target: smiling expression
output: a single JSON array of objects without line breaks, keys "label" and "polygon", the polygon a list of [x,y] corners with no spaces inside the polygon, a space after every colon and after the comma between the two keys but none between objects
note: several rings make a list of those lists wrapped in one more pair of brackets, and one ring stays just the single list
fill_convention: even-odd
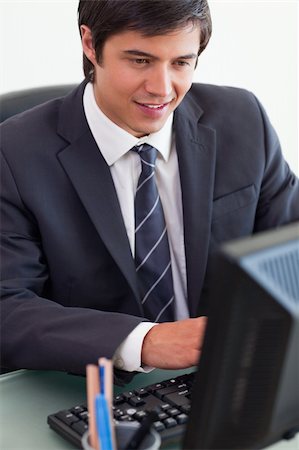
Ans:
[{"label": "smiling expression", "polygon": [[83,48],[86,55],[94,65],[94,91],[97,104],[106,116],[116,124],[134,136],[139,137],[155,132],[162,128],[169,116],[180,103],[191,86],[199,48],[199,27],[190,25],[163,35],[147,37],[136,31],[127,31],[110,36],[105,42],[100,65],[96,62],[94,49],[92,47],[90,30],[85,26],[81,27]]}]

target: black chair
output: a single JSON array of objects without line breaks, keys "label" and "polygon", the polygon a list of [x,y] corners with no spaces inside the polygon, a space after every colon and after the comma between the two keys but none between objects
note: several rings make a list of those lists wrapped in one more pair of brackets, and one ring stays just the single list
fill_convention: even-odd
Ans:
[{"label": "black chair", "polygon": [[29,109],[35,106],[45,102],[52,99],[63,96],[69,93],[76,85],[71,84],[66,85],[48,86],[45,87],[33,88],[16,91],[11,92],[0,95],[0,122],[2,122],[8,118],[14,115]]}]

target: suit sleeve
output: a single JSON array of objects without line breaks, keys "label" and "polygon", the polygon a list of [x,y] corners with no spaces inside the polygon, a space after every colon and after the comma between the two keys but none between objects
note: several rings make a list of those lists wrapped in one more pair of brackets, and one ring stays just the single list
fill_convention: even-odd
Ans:
[{"label": "suit sleeve", "polygon": [[283,156],[278,137],[268,118],[266,113],[261,104],[257,101],[261,116],[264,132],[264,147],[265,151],[264,160],[264,172],[259,195],[259,199],[257,207],[254,232],[276,227],[299,220],[299,183],[298,179],[290,169]]},{"label": "suit sleeve", "polygon": [[[50,277],[38,225],[29,208],[23,202],[13,175],[6,160],[1,153],[1,313],[1,367],[15,369],[19,368],[60,370],[84,375],[86,364],[96,362],[99,356],[113,357],[115,351],[126,337],[143,319],[139,317],[117,313],[104,312],[88,308],[68,307],[59,304],[59,298],[52,302],[50,293],[45,295]],[[119,373],[119,381],[127,375],[123,372]],[[30,170],[30,167],[25,167],[21,170]]]}]

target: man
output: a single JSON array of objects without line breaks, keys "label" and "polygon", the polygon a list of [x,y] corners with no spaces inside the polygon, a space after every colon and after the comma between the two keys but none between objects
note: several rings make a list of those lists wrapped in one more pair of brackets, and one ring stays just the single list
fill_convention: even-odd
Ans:
[{"label": "man", "polygon": [[211,32],[209,9],[206,0],[106,0],[79,2],[79,21],[84,57],[85,81],[68,96],[54,100],[9,120],[1,127],[2,173],[2,365],[8,368],[50,369],[84,373],[86,364],[97,360],[100,355],[113,358],[116,367],[125,371],[145,371],[153,367],[168,368],[186,368],[196,364],[200,354],[208,310],[207,302],[209,263],[218,245],[222,242],[299,219],[299,184],[282,157],[277,137],[262,107],[251,93],[242,90],[204,85],[191,85],[198,56],[207,45]]}]

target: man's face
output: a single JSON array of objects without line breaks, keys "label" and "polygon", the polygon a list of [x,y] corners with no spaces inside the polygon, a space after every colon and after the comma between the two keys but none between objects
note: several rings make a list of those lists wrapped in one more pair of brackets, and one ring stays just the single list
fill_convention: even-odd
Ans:
[{"label": "man's face", "polygon": [[191,86],[200,43],[199,28],[191,25],[163,35],[150,37],[146,37],[135,31],[127,31],[112,36],[105,42],[100,65],[95,63],[94,91],[97,103],[103,112],[116,124],[134,136],[139,137],[155,132],[162,128],[169,116],[179,104]]}]

